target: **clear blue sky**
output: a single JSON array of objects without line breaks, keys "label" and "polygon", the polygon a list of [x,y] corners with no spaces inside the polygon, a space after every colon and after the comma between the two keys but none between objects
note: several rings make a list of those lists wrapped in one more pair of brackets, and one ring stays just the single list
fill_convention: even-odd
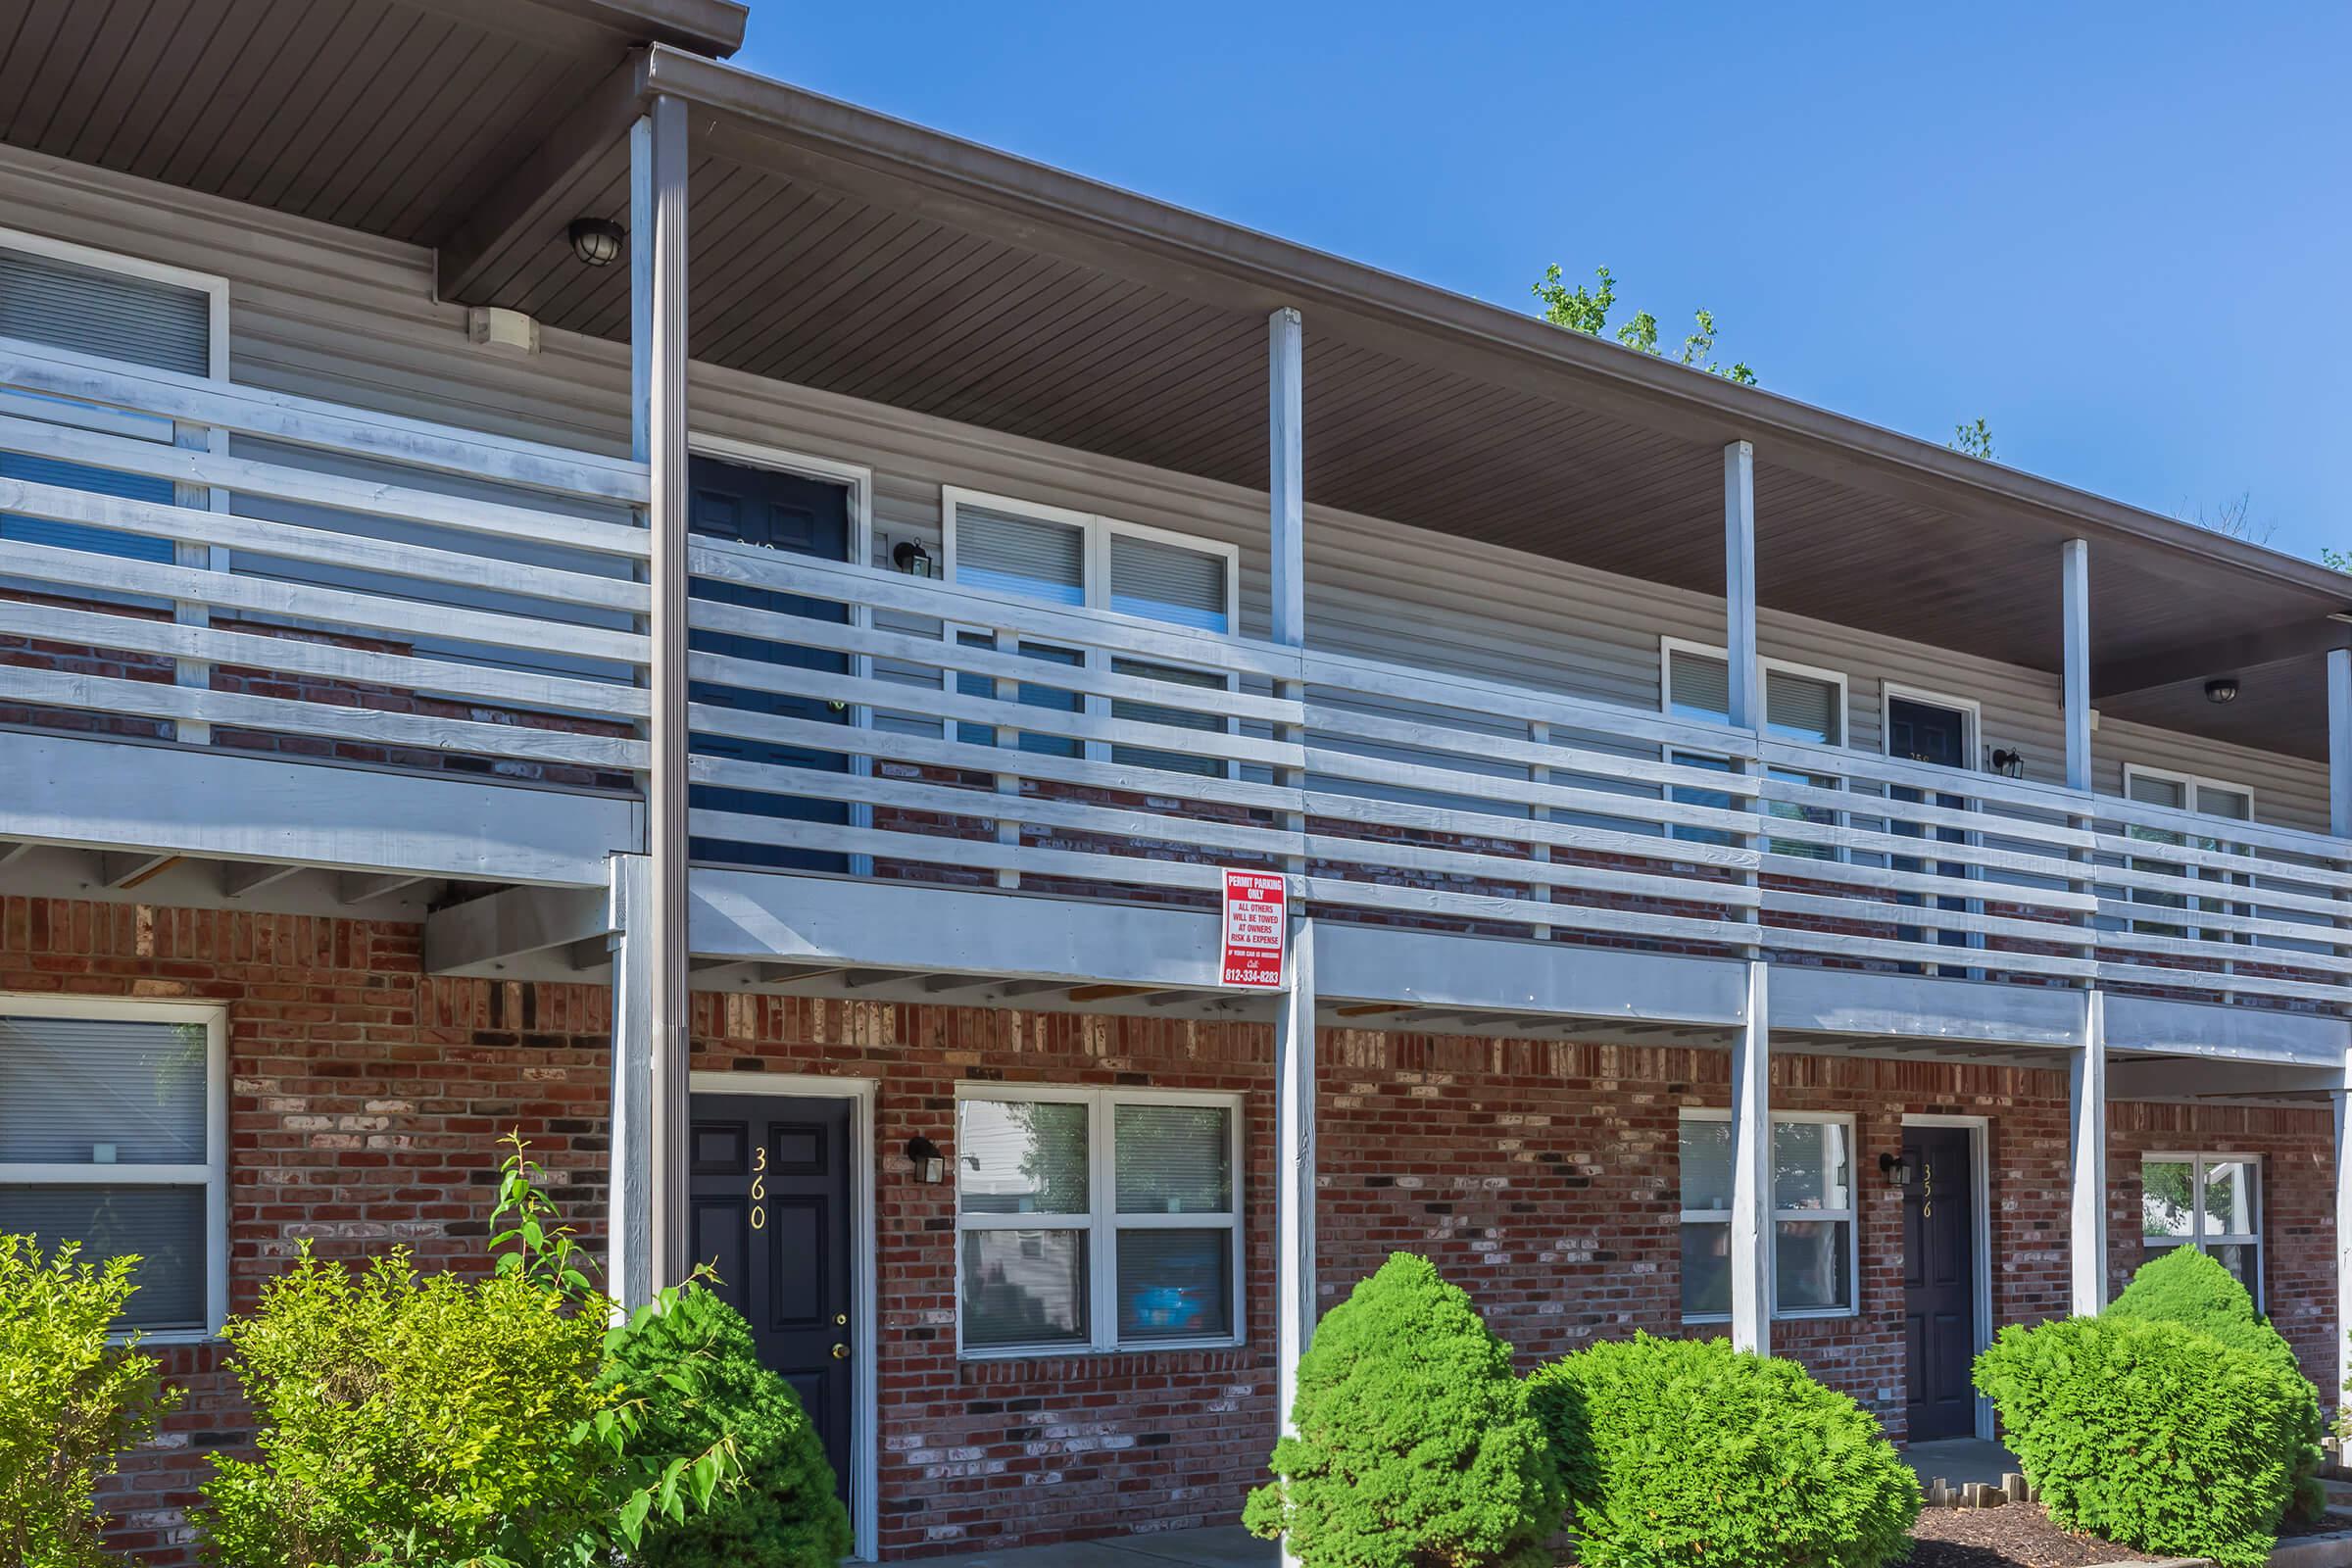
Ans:
[{"label": "clear blue sky", "polygon": [[2339,480],[2352,450],[2352,357],[2338,340],[2352,251],[2352,7],[1548,5],[881,3],[756,0],[743,65],[814,89],[1482,298],[1526,309],[1529,284],[1551,260],[1578,275],[1606,263],[1620,279],[1620,316],[1646,307],[1676,342],[1692,305],[1714,310],[1726,354],[1748,361],[1771,389],[1941,441],[1958,419],[1987,417],[2002,461],[2168,514],[2215,508],[2244,492],[2275,546],[2304,555],[2352,542],[2352,500]]}]

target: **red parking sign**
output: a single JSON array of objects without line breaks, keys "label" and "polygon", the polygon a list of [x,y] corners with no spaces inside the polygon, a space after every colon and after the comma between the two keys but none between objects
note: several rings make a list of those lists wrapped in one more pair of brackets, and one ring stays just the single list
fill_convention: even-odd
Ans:
[{"label": "red parking sign", "polygon": [[1288,932],[1286,880],[1282,874],[1227,868],[1223,875],[1221,984],[1234,987],[1280,990],[1284,984],[1284,962]]}]

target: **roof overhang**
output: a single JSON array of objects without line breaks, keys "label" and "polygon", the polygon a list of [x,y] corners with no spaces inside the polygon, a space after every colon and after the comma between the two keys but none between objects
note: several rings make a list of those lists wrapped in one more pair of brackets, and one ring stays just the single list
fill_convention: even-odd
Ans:
[{"label": "roof overhang", "polygon": [[[1754,443],[1760,597],[1769,608],[2050,671],[2060,664],[2059,544],[2091,540],[2093,659],[2109,714],[2316,759],[2323,756],[2320,650],[2347,645],[2352,583],[2324,567],[1454,294],[756,75],[692,52],[733,48],[743,14],[730,0],[275,0],[288,47],[231,50],[242,76],[210,119],[157,109],[139,136],[102,135],[115,73],[46,73],[0,135],[31,147],[437,247],[444,297],[527,311],[547,325],[619,340],[629,329],[628,270],[582,268],[564,238],[573,216],[628,217],[626,125],[653,93],[690,106],[691,352],[698,361],[1252,489],[1265,485],[1266,314],[1286,305],[1305,314],[1308,502],[1709,593],[1722,591],[1722,446]],[[140,0],[14,0],[27,18],[4,70],[18,71],[40,24],[84,41],[118,25],[123,77],[186,70],[185,38],[161,36]],[[190,0],[178,27],[262,34],[273,1]],[[334,85],[364,61],[408,110]],[[239,136],[239,103],[280,104],[270,137]],[[2240,674],[2238,702],[2205,702],[2205,674]]]}]

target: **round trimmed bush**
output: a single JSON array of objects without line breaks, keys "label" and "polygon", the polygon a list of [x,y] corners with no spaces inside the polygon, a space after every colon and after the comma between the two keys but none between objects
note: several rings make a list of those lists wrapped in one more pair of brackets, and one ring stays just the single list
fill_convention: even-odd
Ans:
[{"label": "round trimmed bush", "polygon": [[1529,1378],[1531,1409],[1543,1423],[1570,1507],[1582,1568],[1685,1568],[1694,1563],[1736,1568],[1874,1568],[1906,1554],[1921,1502],[1918,1484],[1871,1416],[1848,1396],[1821,1386],[1794,1362],[1735,1350],[1727,1340],[1680,1341],[1638,1335],[1631,1341],[1602,1343],[1541,1368]]},{"label": "round trimmed bush", "polygon": [[1422,1257],[1398,1252],[1322,1319],[1298,1366],[1294,1435],[1281,1439],[1271,1456],[1275,1480],[1250,1496],[1243,1521],[1260,1537],[1288,1536],[1291,1550],[1310,1568],[1548,1568],[1543,1543],[1556,1527],[1559,1511],[1551,1465],[1505,1345],[1489,1331],[1468,1298]]},{"label": "round trimmed bush", "polygon": [[2006,1329],[1977,1360],[1975,1382],[1999,1409],[2007,1440],[2058,1524],[2160,1555],[2208,1557],[2225,1568],[2261,1568],[2294,1489],[2308,1386],[2267,1360],[2180,1322],[2114,1313]]},{"label": "round trimmed bush", "polygon": [[2144,1263],[2107,1310],[2107,1315],[2176,1322],[2199,1331],[2263,1361],[2303,1392],[2298,1406],[2294,1491],[2289,1507],[2299,1518],[2316,1519],[2326,1511],[2326,1494],[2318,1478],[2324,1455],[2320,1445],[2325,1429],[2317,1390],[2305,1376],[2291,1348],[2255,1306],[2249,1291],[2218,1261],[2192,1248],[2179,1246]]},{"label": "round trimmed bush", "polygon": [[[656,1514],[630,1560],[656,1568],[830,1568],[853,1550],[852,1531],[818,1435],[787,1382],[761,1364],[750,1327],[736,1311],[706,1287],[689,1286],[668,1310],[655,1313],[616,1337],[605,1377],[623,1391],[652,1396],[642,1429],[630,1440],[631,1452],[657,1462],[703,1453],[725,1433],[732,1432],[743,1470],[739,1484],[714,1495],[706,1510],[673,1522]],[[664,1397],[667,1373],[690,1361],[698,1363],[699,1397],[689,1400]]]}]

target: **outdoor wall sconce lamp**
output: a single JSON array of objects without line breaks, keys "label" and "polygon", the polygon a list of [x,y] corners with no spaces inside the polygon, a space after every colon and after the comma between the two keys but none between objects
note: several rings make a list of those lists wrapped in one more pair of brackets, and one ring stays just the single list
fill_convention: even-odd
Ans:
[{"label": "outdoor wall sconce lamp", "polygon": [[567,230],[568,241],[577,260],[588,267],[601,268],[611,265],[622,254],[626,230],[618,223],[607,219],[580,216],[571,221]]},{"label": "outdoor wall sconce lamp", "polygon": [[1993,770],[1998,775],[2009,778],[2021,778],[2024,760],[2022,753],[2013,749],[1996,749],[1991,753],[1990,760]]},{"label": "outdoor wall sconce lamp", "polygon": [[929,578],[935,575],[933,557],[922,545],[907,539],[897,544],[892,553],[893,564],[903,572],[916,577]]},{"label": "outdoor wall sconce lamp", "polygon": [[1906,1159],[1891,1153],[1882,1153],[1879,1157],[1879,1165],[1890,1185],[1899,1188],[1906,1188],[1912,1180],[1912,1168]]},{"label": "outdoor wall sconce lamp", "polygon": [[2219,705],[2225,705],[2233,702],[2239,694],[2239,681],[2234,677],[2222,677],[2207,681],[2203,688],[2207,701]]},{"label": "outdoor wall sconce lamp", "polygon": [[938,1146],[926,1137],[917,1136],[909,1140],[906,1148],[906,1154],[918,1181],[927,1185],[937,1185],[945,1179],[946,1158]]}]

